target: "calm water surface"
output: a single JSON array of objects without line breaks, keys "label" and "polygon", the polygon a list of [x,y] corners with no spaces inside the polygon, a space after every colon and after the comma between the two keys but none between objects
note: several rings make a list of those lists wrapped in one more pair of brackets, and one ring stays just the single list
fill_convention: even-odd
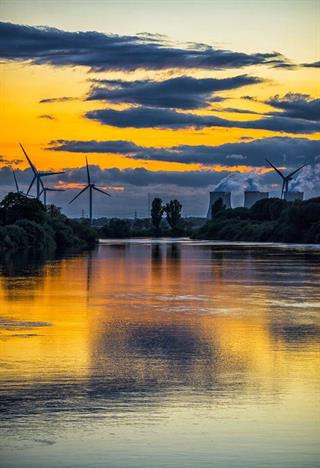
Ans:
[{"label": "calm water surface", "polygon": [[319,417],[320,267],[320,252],[297,247],[294,251],[241,245],[233,247],[199,242],[115,241],[100,245],[96,251],[65,259],[25,265],[22,258],[0,266],[0,396],[1,466],[38,467],[81,466],[140,467],[319,467]]}]

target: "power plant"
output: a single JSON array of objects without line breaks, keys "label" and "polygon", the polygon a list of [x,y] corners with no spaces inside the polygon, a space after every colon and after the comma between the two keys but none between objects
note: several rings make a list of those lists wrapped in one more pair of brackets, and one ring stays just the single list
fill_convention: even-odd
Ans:
[{"label": "power plant", "polygon": [[244,194],[244,207],[246,208],[250,208],[258,201],[264,199],[269,198],[269,192],[251,191],[245,191]]},{"label": "power plant", "polygon": [[[30,191],[36,182],[36,192],[35,196],[38,200],[42,195],[45,206],[47,203],[47,192],[60,192],[66,189],[45,186],[43,180],[44,177],[63,174],[63,171],[39,171],[32,162],[30,158],[23,147],[20,142],[20,146],[26,158],[33,173],[33,177],[27,191],[23,192],[19,186],[15,172],[12,169],[16,192],[26,197],[32,197]],[[266,159],[267,162],[282,179],[282,185],[280,198],[289,202],[298,201],[303,201],[304,197],[304,192],[294,191],[289,191],[289,183],[293,180],[293,176],[305,166],[304,164],[287,175],[284,175],[273,163]],[[207,219],[212,219],[212,207],[220,198],[226,210],[231,208],[231,191],[220,190],[223,188],[230,188],[226,181],[215,187],[219,190],[210,191],[209,207],[207,213]],[[95,186],[97,185],[91,182],[90,172],[87,157],[86,160],[87,183],[74,197],[69,203],[73,203],[81,194],[88,190],[89,194],[89,219],[91,224],[93,219],[93,191],[99,192],[105,195],[110,196],[102,187]],[[244,191],[244,207],[249,209],[258,201],[269,198],[269,192],[265,192],[257,190],[257,183],[249,183],[251,179],[248,179],[247,190]],[[150,204],[150,194],[148,194],[148,207]]]},{"label": "power plant", "polygon": [[219,191],[214,191],[210,192],[210,197],[209,206],[207,214],[207,219],[211,219],[212,217],[212,207],[215,202],[219,199],[222,199],[223,203],[223,206],[224,204],[226,208],[231,208],[231,192]]}]

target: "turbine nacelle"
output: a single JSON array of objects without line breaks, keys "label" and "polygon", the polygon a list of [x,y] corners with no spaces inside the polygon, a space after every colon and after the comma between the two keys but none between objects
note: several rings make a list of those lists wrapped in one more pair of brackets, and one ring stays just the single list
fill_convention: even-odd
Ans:
[{"label": "turbine nacelle", "polygon": [[[37,184],[37,195],[36,197],[38,200],[43,190],[44,185],[41,179],[42,177],[46,177],[46,176],[63,174],[65,172],[63,171],[38,171],[37,169],[30,159],[26,152],[21,143],[19,143],[20,146],[32,170],[34,175],[32,180],[27,191],[26,195],[29,195],[29,193],[35,181]],[[42,191],[41,192],[40,187],[42,187]]]},{"label": "turbine nacelle", "polygon": [[89,213],[90,223],[92,223],[92,191],[94,190],[110,197],[112,196],[107,192],[98,187],[93,183],[91,181],[90,173],[88,163],[87,157],[86,156],[86,161],[87,179],[88,183],[87,184],[69,203],[70,205],[74,201],[83,193],[87,190],[89,189]]},{"label": "turbine nacelle", "polygon": [[293,176],[304,167],[305,167],[305,164],[300,167],[292,172],[286,176],[274,165],[267,159],[266,160],[271,167],[278,173],[283,180],[282,188],[281,193],[281,198],[283,198],[283,196],[284,192],[288,192],[289,190],[289,183],[292,179],[293,181]]}]

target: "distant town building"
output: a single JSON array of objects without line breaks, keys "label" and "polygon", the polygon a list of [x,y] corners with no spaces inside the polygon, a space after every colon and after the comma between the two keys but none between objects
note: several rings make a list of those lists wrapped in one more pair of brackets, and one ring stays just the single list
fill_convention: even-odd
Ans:
[{"label": "distant town building", "polygon": [[269,192],[251,191],[245,191],[244,194],[244,207],[249,208],[250,208],[258,201],[264,199],[269,198]]},{"label": "distant town building", "polygon": [[209,206],[207,214],[207,219],[211,219],[212,215],[212,205],[220,198],[221,198],[226,208],[231,208],[231,192],[217,191],[213,191],[211,192],[210,193],[210,197]]},{"label": "distant town building", "polygon": [[284,199],[289,202],[295,201],[296,200],[303,201],[304,196],[304,192],[289,191],[285,191],[284,194]]}]

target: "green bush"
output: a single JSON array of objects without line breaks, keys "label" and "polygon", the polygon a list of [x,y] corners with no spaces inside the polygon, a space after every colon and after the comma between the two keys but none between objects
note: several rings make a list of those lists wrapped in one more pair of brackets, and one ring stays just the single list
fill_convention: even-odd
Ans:
[{"label": "green bush", "polygon": [[24,230],[26,233],[28,241],[29,246],[42,248],[46,247],[47,235],[43,226],[27,219],[21,219],[17,220],[15,224]]},{"label": "green bush", "polygon": [[17,225],[9,225],[5,227],[7,233],[10,238],[11,242],[15,249],[16,248],[24,248],[28,246],[28,239],[26,231],[21,227]]},{"label": "green bush", "polygon": [[1,201],[0,206],[5,212],[0,216],[4,218],[4,224],[14,224],[17,220],[24,219],[38,223],[44,222],[45,218],[45,208],[43,204],[38,200],[29,198],[19,193],[13,193],[11,192]]}]

